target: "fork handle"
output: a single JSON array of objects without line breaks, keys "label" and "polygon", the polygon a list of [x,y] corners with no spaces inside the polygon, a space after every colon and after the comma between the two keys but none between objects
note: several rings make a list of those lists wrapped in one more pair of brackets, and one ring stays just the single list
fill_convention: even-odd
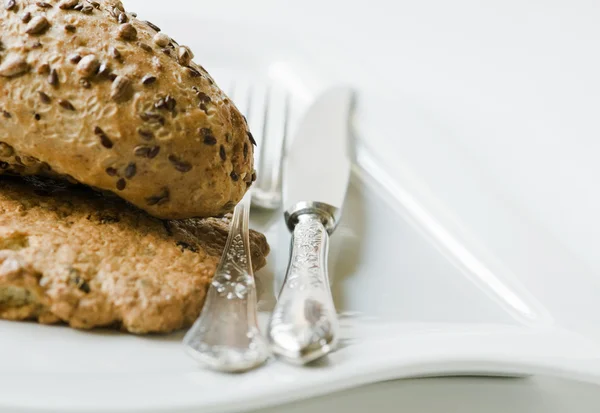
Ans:
[{"label": "fork handle", "polygon": [[238,372],[251,369],[265,362],[269,355],[268,345],[261,335],[257,325],[257,299],[250,252],[248,222],[250,193],[235,208],[226,245],[221,260],[209,289],[205,304],[199,318],[183,339],[189,354],[202,364],[212,369],[229,372]]},{"label": "fork handle", "polygon": [[290,260],[283,287],[269,324],[268,335],[272,351],[287,360],[296,364],[304,364],[324,356],[336,347],[338,336],[338,322],[330,288],[327,270],[327,262],[329,235],[320,215],[307,213],[299,216],[293,230]]}]

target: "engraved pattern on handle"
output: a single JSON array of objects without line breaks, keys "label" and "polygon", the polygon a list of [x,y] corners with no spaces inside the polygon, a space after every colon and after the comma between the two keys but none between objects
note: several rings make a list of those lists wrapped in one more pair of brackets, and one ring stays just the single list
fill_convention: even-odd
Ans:
[{"label": "engraved pattern on handle", "polygon": [[250,195],[247,195],[241,203],[235,208],[229,235],[221,261],[210,286],[201,315],[184,338],[184,344],[191,356],[206,366],[213,369],[232,372],[244,371],[255,367],[265,362],[269,355],[269,349],[257,326],[257,301],[255,283],[251,263],[248,223]]},{"label": "engraved pattern on handle", "polygon": [[315,215],[302,215],[293,230],[291,255],[285,281],[279,296],[278,302],[269,323],[268,335],[274,352],[290,361],[298,363],[306,363],[323,356],[336,347],[338,335],[338,321],[330,289],[327,271],[327,257],[329,236],[319,217]]}]

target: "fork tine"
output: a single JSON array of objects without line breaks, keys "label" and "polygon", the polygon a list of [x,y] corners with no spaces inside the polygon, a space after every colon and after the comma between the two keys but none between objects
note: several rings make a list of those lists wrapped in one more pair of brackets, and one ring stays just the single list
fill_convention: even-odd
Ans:
[{"label": "fork tine", "polygon": [[261,142],[258,149],[257,166],[258,179],[254,186],[253,195],[253,205],[265,209],[277,209],[281,202],[281,174],[282,152],[287,133],[288,110],[287,97],[286,93],[278,88],[270,87],[265,92],[262,128],[257,130],[262,130]]},{"label": "fork tine", "polygon": [[281,201],[281,164],[286,141],[289,118],[289,102],[287,94],[281,89],[268,86],[263,83],[252,83],[242,78],[237,78],[227,85],[227,93],[242,114],[246,116],[248,124],[257,144],[255,151],[255,168],[257,172],[258,179],[252,187],[252,206],[271,210],[279,208]]}]

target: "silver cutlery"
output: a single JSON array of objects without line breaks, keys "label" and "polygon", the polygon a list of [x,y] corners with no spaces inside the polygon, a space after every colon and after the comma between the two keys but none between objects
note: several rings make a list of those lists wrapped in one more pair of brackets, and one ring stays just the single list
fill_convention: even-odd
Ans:
[{"label": "silver cutlery", "polygon": [[287,138],[288,123],[290,106],[288,94],[275,86],[256,82],[246,82],[240,79],[228,87],[229,94],[236,103],[239,110],[246,115],[249,126],[257,143],[255,154],[255,168],[257,172],[257,180],[252,186],[252,207],[267,210],[277,210],[281,205],[281,166]]},{"label": "silver cutlery", "polygon": [[339,325],[331,293],[327,267],[328,242],[340,219],[350,173],[351,164],[348,145],[348,128],[353,92],[344,86],[326,91],[308,110],[283,161],[283,202],[285,222],[292,233],[292,246],[286,277],[268,326],[268,338],[273,352],[287,361],[298,364],[304,364],[317,359],[331,352],[337,346]]},{"label": "silver cutlery", "polygon": [[270,350],[257,325],[257,307],[256,284],[252,270],[249,247],[248,230],[249,212],[251,204],[270,210],[277,209],[281,203],[281,159],[286,137],[288,111],[287,96],[264,86],[250,85],[244,82],[237,82],[228,87],[228,94],[236,103],[240,111],[246,115],[259,149],[255,157],[258,179],[234,210],[228,240],[220,263],[208,292],[207,298],[200,317],[184,338],[184,344],[189,354],[204,366],[216,370],[230,372],[243,372],[262,365],[270,355]]},{"label": "silver cutlery", "polygon": [[264,101],[264,110],[252,110],[249,114],[249,120],[255,131],[260,133],[261,146],[257,166],[257,180],[253,186],[252,205],[267,210],[277,210],[281,205],[282,199],[281,195],[282,189],[281,183],[282,159],[287,139],[289,111],[289,100],[287,95],[277,94],[271,89],[267,89]]},{"label": "silver cutlery", "polygon": [[266,361],[270,354],[269,346],[259,330],[257,323],[257,302],[255,282],[251,262],[248,225],[251,193],[247,193],[243,200],[235,207],[230,227],[230,231],[222,257],[209,289],[201,315],[186,335],[183,341],[186,349],[191,356],[204,366],[216,370],[228,372],[239,372],[246,371],[261,365]]}]

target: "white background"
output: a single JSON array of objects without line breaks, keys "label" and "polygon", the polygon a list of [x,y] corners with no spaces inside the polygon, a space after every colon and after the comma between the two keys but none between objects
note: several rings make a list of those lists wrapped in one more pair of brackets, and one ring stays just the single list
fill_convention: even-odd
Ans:
[{"label": "white background", "polygon": [[[160,16],[194,12],[201,19],[224,21],[222,33],[206,32],[198,25],[198,38],[209,43],[213,36],[228,36],[228,26],[257,27],[274,37],[293,39],[288,48],[302,50],[326,76],[354,84],[361,89],[359,131],[368,147],[381,148],[380,155],[390,174],[411,171],[448,214],[465,226],[513,268],[524,270],[547,266],[547,272],[564,281],[570,277],[569,268],[557,270],[551,258],[556,251],[576,257],[582,266],[571,271],[600,272],[600,219],[600,194],[598,187],[600,148],[600,60],[598,51],[600,4],[596,1],[476,1],[362,1],[320,0],[286,1],[266,0],[172,1],[125,0],[126,8],[150,15],[160,26]],[[436,379],[382,384],[298,404],[287,411],[328,410],[366,411],[376,399],[395,404],[389,411],[428,412],[456,411],[475,412],[586,412],[600,409],[600,393],[596,387],[545,379],[526,380]],[[508,232],[496,216],[490,215],[486,206],[497,204],[546,233],[544,243],[528,240],[529,227],[522,228],[522,233]],[[587,310],[577,307],[579,297],[559,283],[548,287],[548,298],[573,299],[574,312]],[[264,44],[246,44],[247,56],[260,55]],[[377,125],[387,133],[371,134],[365,125]],[[202,64],[202,56],[196,53],[196,60]]]}]

